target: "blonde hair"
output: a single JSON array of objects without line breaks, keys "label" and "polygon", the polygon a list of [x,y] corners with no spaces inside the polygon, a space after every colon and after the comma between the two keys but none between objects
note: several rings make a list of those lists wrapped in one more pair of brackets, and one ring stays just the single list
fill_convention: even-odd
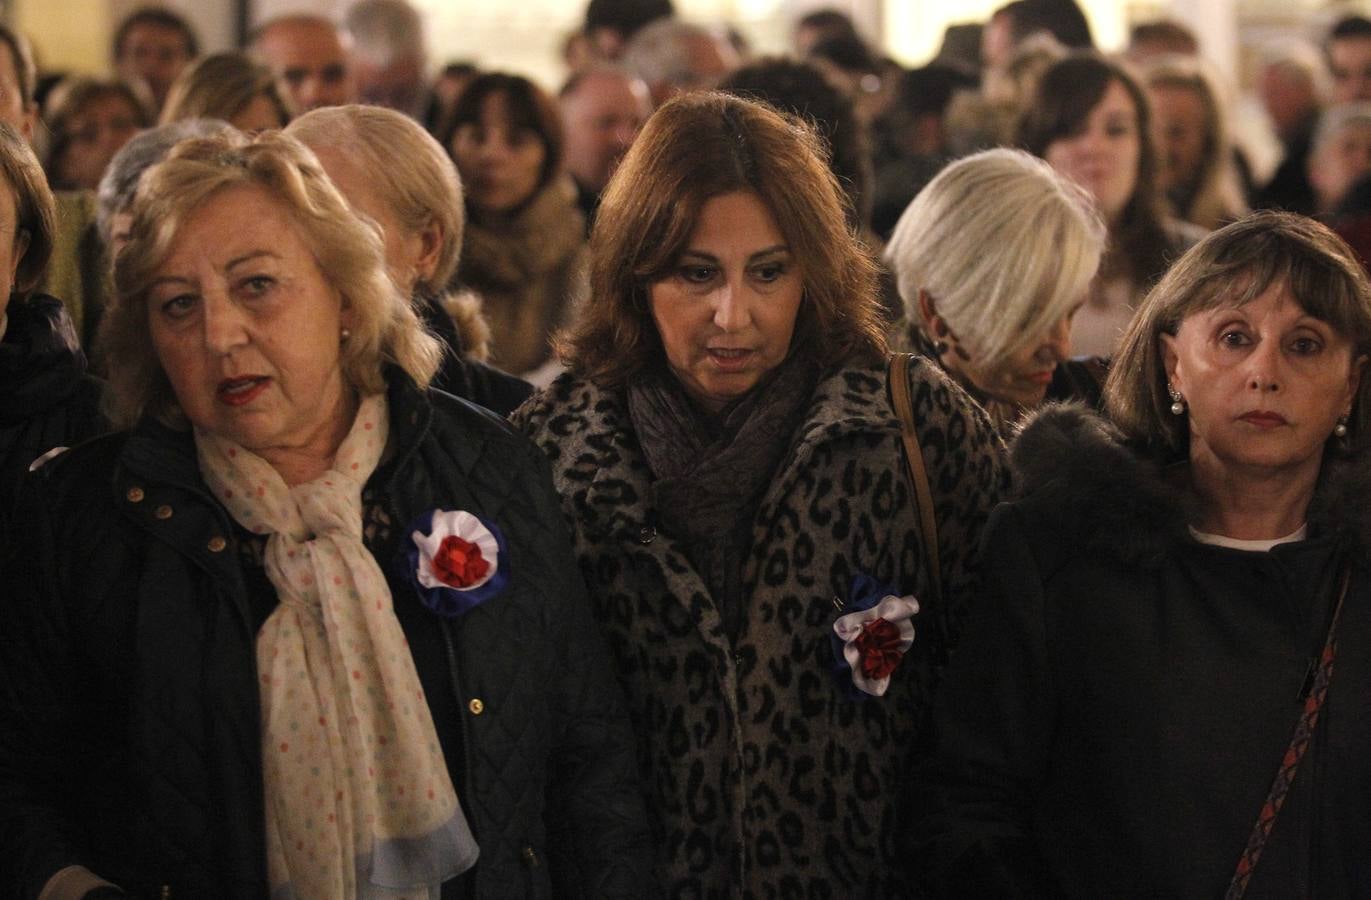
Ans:
[{"label": "blonde hair", "polygon": [[340,364],[345,380],[364,394],[385,390],[384,365],[396,364],[422,388],[428,384],[440,363],[441,347],[437,340],[423,329],[407,298],[400,296],[386,271],[383,244],[376,229],[355,217],[312,153],[296,139],[273,131],[252,138],[234,132],[179,143],[163,162],[149,169],[141,180],[131,208],[130,240],[114,261],[115,295],[102,320],[99,345],[111,364],[107,411],[116,426],[128,426],[147,413],[176,428],[185,420],[151,344],[146,311],[146,295],[172,249],[181,228],[214,195],[228,188],[247,186],[261,187],[285,208],[325,279],[338,291],[352,315],[349,339],[342,346]]},{"label": "blonde hair", "polygon": [[208,118],[229,121],[258,96],[264,96],[270,101],[284,126],[292,117],[292,109],[271,70],[241,52],[229,51],[210,55],[195,62],[180,75],[170,89],[158,124],[163,125],[190,118]]},{"label": "blonde hair", "polygon": [[1081,301],[1098,268],[1107,231],[1085,192],[1041,160],[1021,151],[998,148],[975,154],[950,164],[917,195],[899,219],[883,256],[893,273],[910,322],[920,320],[919,294],[922,290],[935,300],[938,312],[982,366],[994,367],[1022,348],[1036,343]]},{"label": "blonde hair", "polygon": [[[1353,343],[1353,356],[1371,354],[1371,285],[1354,252],[1330,229],[1305,216],[1282,212],[1257,212],[1208,235],[1181,257],[1144,299],[1125,334],[1105,385],[1105,407],[1110,417],[1126,437],[1156,448],[1184,451],[1189,441],[1184,417],[1172,415],[1161,335],[1175,335],[1183,321],[1193,314],[1221,307],[1239,307],[1257,298],[1274,285],[1284,285],[1307,314],[1322,320]],[[1348,423],[1353,435],[1367,435],[1371,422],[1371,378],[1362,378]]]},{"label": "blonde hair", "polygon": [[1198,58],[1179,56],[1162,56],[1147,66],[1144,81],[1149,88],[1166,87],[1190,91],[1199,97],[1205,112],[1204,149],[1194,193],[1188,208],[1172,210],[1178,217],[1207,229],[1213,229],[1243,215],[1248,211],[1235,167],[1222,96],[1216,78]]},{"label": "blonde hair", "polygon": [[462,190],[456,168],[441,145],[415,121],[398,111],[376,106],[350,105],[315,109],[292,122],[286,132],[311,147],[325,147],[345,155],[358,169],[371,175],[381,200],[387,204],[402,226],[417,234],[434,220],[443,234],[435,272],[425,287],[434,292],[442,292],[458,266],[465,222]]}]

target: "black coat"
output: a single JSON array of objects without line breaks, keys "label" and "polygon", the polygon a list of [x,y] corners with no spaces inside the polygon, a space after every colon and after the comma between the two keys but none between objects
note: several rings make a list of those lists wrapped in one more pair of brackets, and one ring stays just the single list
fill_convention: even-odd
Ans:
[{"label": "black coat", "polygon": [[986,533],[987,596],[977,605],[937,703],[938,748],[917,836],[939,895],[1219,898],[1231,877],[1295,728],[1307,673],[1325,641],[1341,566],[1352,565],[1331,689],[1313,742],[1249,887],[1248,898],[1371,896],[1371,631],[1371,574],[1367,568],[1367,466],[1327,471],[1310,516],[1310,538],[1260,553],[1214,547],[1192,539],[1175,475],[1114,442],[1098,419],[1072,407],[1044,413],[1025,430],[1014,451],[1024,495],[998,508]]},{"label": "black coat", "polygon": [[[266,894],[258,699],[253,645],[262,613],[254,608],[252,582],[262,576],[244,561],[235,526],[203,485],[190,436],[150,422],[71,450],[43,468],[22,502],[32,521],[0,581],[9,588],[0,654],[0,895],[33,897],[56,870],[76,862],[130,891],[188,897],[262,897]],[[384,568],[459,797],[481,848],[473,873],[445,886],[444,897],[640,896],[649,851],[629,728],[594,625],[544,461],[531,444],[484,410],[437,392],[421,394],[404,378],[392,378],[390,452],[365,488],[367,544]],[[451,622],[422,607],[400,561],[413,521],[432,508],[468,510],[499,526],[507,542],[511,583],[503,592]]]},{"label": "black coat", "polygon": [[423,323],[444,343],[442,363],[431,386],[484,407],[503,416],[507,416],[533,394],[533,386],[522,379],[467,357],[461,336],[448,313],[444,310],[439,299],[422,291],[416,297],[415,302]]},{"label": "black coat", "polygon": [[24,300],[13,298],[7,309],[8,324],[0,344],[0,547],[5,543],[9,530],[8,520],[18,484],[35,459],[52,448],[75,444],[104,430],[104,421],[99,412],[100,382],[86,374],[86,362],[78,344],[71,322],[59,301],[43,294]]}]

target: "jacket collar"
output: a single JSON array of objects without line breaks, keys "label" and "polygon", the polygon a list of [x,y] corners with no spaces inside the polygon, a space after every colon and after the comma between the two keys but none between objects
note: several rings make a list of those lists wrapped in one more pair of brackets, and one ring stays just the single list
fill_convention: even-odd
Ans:
[{"label": "jacket collar", "polygon": [[[1178,468],[1186,465],[1183,459],[1166,459],[1124,442],[1118,431],[1103,417],[1079,404],[1051,404],[1040,409],[1027,421],[1011,449],[1011,461],[1016,480],[1016,494],[1054,510],[1070,511],[1058,519],[1080,547],[1130,562],[1157,563],[1176,541],[1190,541],[1189,526],[1197,517],[1192,497],[1177,485]],[[1327,460],[1307,517],[1312,533],[1351,538],[1365,551],[1371,549],[1371,468],[1364,453],[1348,460]]]},{"label": "jacket collar", "polygon": [[[147,416],[136,425],[122,449],[112,485],[114,504],[139,525],[173,546],[207,570],[233,583],[238,578],[238,557],[230,550],[234,525],[220,504],[211,496],[200,472],[193,435],[189,429],[176,429]],[[432,408],[423,392],[400,369],[391,367],[386,373],[391,425],[389,444],[393,449],[373,477],[383,479],[387,498],[405,487],[400,478],[433,423]],[[464,474],[470,472],[481,456],[482,442],[464,434],[448,436],[443,445],[450,459]]]}]

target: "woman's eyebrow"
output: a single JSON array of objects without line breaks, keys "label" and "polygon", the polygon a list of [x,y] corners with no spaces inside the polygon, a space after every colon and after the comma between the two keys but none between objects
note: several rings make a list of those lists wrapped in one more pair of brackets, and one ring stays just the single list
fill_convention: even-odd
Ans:
[{"label": "woman's eyebrow", "polygon": [[278,258],[278,255],[272,251],[265,249],[251,251],[232,259],[224,267],[225,271],[229,271],[240,265],[263,257]]}]

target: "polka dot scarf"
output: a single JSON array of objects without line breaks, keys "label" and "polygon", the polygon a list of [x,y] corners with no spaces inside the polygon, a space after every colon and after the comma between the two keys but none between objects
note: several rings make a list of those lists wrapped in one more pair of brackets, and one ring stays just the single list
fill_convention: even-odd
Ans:
[{"label": "polka dot scarf", "polygon": [[269,535],[263,563],[281,602],[259,631],[256,652],[261,697],[268,869],[273,898],[438,898],[441,882],[472,867],[479,853],[449,777],[435,728],[381,569],[362,541],[361,489],[378,464],[388,433],[387,403],[382,395],[364,398],[356,420],[327,472],[310,482],[289,488],[268,462],[224,438],[199,431],[195,435],[200,468],[210,488],[238,523],[255,533]]}]

